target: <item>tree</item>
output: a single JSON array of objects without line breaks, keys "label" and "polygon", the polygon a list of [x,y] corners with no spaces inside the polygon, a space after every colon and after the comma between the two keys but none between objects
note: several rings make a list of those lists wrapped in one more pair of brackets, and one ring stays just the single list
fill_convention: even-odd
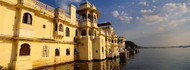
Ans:
[{"label": "tree", "polygon": [[125,41],[125,48],[129,50],[136,50],[137,46],[134,42],[130,41]]}]

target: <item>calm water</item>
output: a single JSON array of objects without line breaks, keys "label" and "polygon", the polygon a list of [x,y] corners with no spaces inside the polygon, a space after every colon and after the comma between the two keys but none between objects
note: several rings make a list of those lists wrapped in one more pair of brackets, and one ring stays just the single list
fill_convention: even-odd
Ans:
[{"label": "calm water", "polygon": [[88,62],[83,62],[73,63],[61,65],[56,66],[52,67],[43,68],[38,70],[190,70],[190,48],[162,48],[160,49],[140,49],[140,53],[134,56],[130,56],[128,59],[124,59],[126,60],[120,58],[111,60],[98,61]]}]

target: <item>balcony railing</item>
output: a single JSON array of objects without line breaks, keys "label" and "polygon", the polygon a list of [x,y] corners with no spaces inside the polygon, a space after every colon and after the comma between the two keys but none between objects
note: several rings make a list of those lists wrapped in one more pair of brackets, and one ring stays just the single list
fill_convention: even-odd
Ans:
[{"label": "balcony railing", "polygon": [[43,3],[37,0],[22,0],[22,3],[30,6],[38,10],[46,13],[52,16],[54,16],[55,10],[55,8],[46,4]]}]

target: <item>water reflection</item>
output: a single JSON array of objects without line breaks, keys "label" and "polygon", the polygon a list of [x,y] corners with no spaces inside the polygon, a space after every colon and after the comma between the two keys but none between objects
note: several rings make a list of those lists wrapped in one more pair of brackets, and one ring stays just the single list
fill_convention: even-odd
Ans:
[{"label": "water reflection", "polygon": [[38,70],[120,70],[121,68],[122,67],[127,64],[127,58],[117,58],[115,59],[109,59],[101,61],[84,62],[75,62],[73,63],[60,65],[56,66],[48,67],[40,69],[35,69]]}]

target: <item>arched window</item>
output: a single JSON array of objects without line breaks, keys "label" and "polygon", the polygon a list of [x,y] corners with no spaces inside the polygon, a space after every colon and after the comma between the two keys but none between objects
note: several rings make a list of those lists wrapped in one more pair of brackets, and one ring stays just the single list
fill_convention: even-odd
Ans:
[{"label": "arched window", "polygon": [[24,13],[23,18],[23,23],[30,24],[32,24],[32,15],[29,13]]},{"label": "arched window", "polygon": [[63,32],[63,25],[61,24],[59,24],[59,31]]},{"label": "arched window", "polygon": [[83,20],[87,19],[86,18],[86,14],[81,15],[83,16]]},{"label": "arched window", "polygon": [[112,43],[114,43],[114,40],[112,40]]},{"label": "arched window", "polygon": [[90,13],[89,15],[88,13],[88,19],[92,18],[91,17]]},{"label": "arched window", "polygon": [[55,51],[55,56],[59,56],[60,54],[60,52],[58,48],[56,48]]},{"label": "arched window", "polygon": [[92,36],[92,30],[89,30],[89,35]]},{"label": "arched window", "polygon": [[70,49],[66,49],[66,55],[70,55]]},{"label": "arched window", "polygon": [[75,36],[78,36],[78,30],[75,31]]},{"label": "arched window", "polygon": [[20,54],[18,55],[23,56],[29,56],[30,54],[30,45],[26,43],[24,44],[22,44],[20,50]]},{"label": "arched window", "polygon": [[66,29],[66,36],[69,37],[70,35],[70,31],[68,27]]},{"label": "arched window", "polygon": [[82,36],[86,36],[86,30],[82,30],[81,34]]}]

